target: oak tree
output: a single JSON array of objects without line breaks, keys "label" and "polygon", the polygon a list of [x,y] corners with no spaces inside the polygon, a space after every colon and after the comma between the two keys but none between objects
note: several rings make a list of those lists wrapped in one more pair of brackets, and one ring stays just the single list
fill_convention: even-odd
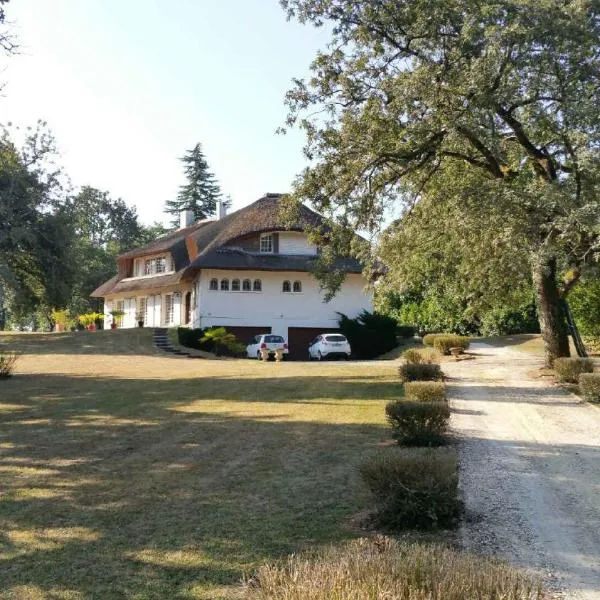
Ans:
[{"label": "oak tree", "polygon": [[[289,17],[331,29],[331,44],[316,56],[309,80],[297,80],[287,96],[290,113],[287,125],[299,123],[308,136],[305,151],[310,163],[298,182],[296,194],[330,215],[340,216],[354,228],[370,230],[380,227],[386,206],[401,204],[409,219],[411,209],[429,196],[446,203],[443,187],[452,183],[452,203],[465,199],[459,182],[473,176],[483,182],[478,195],[470,191],[465,206],[478,207],[479,231],[488,233],[490,244],[520,215],[515,231],[503,232],[515,240],[515,261],[525,262],[534,286],[548,363],[570,353],[562,302],[588,265],[596,260],[599,248],[600,104],[600,4],[595,0],[496,0],[487,3],[470,0],[410,0],[280,0]],[[479,264],[487,261],[486,244],[477,246]],[[486,218],[492,208],[499,218]]]}]

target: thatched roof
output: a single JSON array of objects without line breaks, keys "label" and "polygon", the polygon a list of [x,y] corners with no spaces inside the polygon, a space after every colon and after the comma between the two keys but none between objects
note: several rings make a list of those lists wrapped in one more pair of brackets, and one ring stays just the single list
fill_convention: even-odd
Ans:
[{"label": "thatched roof", "polygon": [[[234,270],[294,271],[303,272],[312,271],[316,256],[295,256],[276,254],[262,254],[243,250],[235,245],[235,241],[250,234],[274,231],[300,231],[323,222],[323,217],[302,204],[298,210],[296,221],[291,224],[284,219],[280,211],[282,195],[278,194],[268,194],[252,204],[228,215],[219,220],[208,220],[196,223],[184,229],[178,230],[148,245],[120,256],[119,260],[126,260],[167,251],[171,253],[177,273],[148,278],[124,279],[116,275],[93,292],[91,296],[100,297],[108,294],[171,286],[183,280],[192,280],[200,270],[208,268]],[[361,264],[354,259],[340,257],[334,267],[353,273],[361,273]]]}]

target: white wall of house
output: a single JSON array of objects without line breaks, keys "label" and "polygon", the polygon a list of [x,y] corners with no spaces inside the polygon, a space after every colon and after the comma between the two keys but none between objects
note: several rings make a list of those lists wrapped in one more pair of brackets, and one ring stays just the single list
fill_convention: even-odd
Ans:
[{"label": "white wall of house", "polygon": [[[366,280],[360,275],[354,274],[348,275],[341,289],[333,300],[328,303],[323,302],[323,295],[315,278],[308,273],[253,271],[202,270],[196,282],[196,305],[192,321],[193,326],[203,328],[217,325],[226,326],[270,326],[273,333],[287,336],[287,327],[337,327],[337,311],[354,318],[362,309],[372,310],[372,295],[365,291]],[[260,279],[262,283],[262,292],[231,291],[231,281],[235,279]],[[212,278],[229,280],[229,291],[209,290],[210,282]],[[294,280],[302,283],[302,291],[298,293],[282,292],[282,284],[287,280],[293,285]]]},{"label": "white wall of house", "polygon": [[145,327],[163,327],[178,326],[185,323],[185,295],[188,289],[179,288],[175,290],[148,290],[135,296],[131,293],[112,296],[105,299],[104,308],[105,315],[104,322],[104,328],[110,328],[113,320],[110,311],[121,307],[126,314],[120,319],[119,328],[132,328],[138,326],[138,314],[142,314]]},{"label": "white wall of house", "polygon": [[316,247],[309,244],[305,233],[297,232],[279,232],[279,254],[296,255],[316,255],[317,251]]}]

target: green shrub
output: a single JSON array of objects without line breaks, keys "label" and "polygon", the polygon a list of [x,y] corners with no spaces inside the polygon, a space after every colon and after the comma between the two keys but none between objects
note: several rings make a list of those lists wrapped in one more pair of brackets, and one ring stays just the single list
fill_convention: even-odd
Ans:
[{"label": "green shrub", "polygon": [[408,399],[426,402],[442,402],[447,400],[446,387],[443,382],[431,381],[414,381],[412,382],[406,382],[404,385],[405,396]]},{"label": "green shrub", "polygon": [[453,450],[444,448],[431,449],[421,448],[402,449],[398,448],[388,448],[367,458],[359,467],[361,477],[374,498],[376,511],[375,516],[378,525],[392,529],[419,528],[429,528],[439,526],[449,526],[455,524],[461,513],[462,506],[458,496],[458,479],[456,454]]},{"label": "green shrub", "polygon": [[433,347],[435,341],[439,336],[443,336],[447,334],[436,333],[432,333],[434,334],[428,334],[424,336],[422,340],[424,345],[431,347]]},{"label": "green shrub", "polygon": [[363,359],[374,358],[396,347],[397,343],[396,334],[397,323],[393,318],[383,315],[363,310],[356,319],[351,319],[342,313],[338,313],[340,332],[346,336],[352,348],[352,353],[356,358]]},{"label": "green shrub", "polygon": [[441,381],[443,378],[443,374],[441,370],[440,365],[431,363],[423,363],[419,364],[409,363],[405,363],[399,366],[399,377],[402,382],[419,381]]},{"label": "green shrub", "polygon": [[512,335],[526,333],[540,333],[539,322],[535,303],[529,302],[517,308],[507,306],[497,307],[489,309],[481,314],[479,332],[483,336],[495,336]]},{"label": "green shrub", "polygon": [[582,373],[579,377],[579,389],[584,398],[592,402],[600,402],[600,373]]},{"label": "green shrub", "polygon": [[3,351],[0,355],[0,379],[5,379],[11,377],[13,373],[15,365],[19,357],[19,354],[15,352],[7,352]]},{"label": "green shrub", "polygon": [[459,552],[441,544],[427,544],[398,540],[383,536],[355,540],[340,546],[333,546],[313,552],[293,555],[284,562],[260,567],[246,585],[245,600],[338,600],[343,599],[418,600],[539,600],[546,597],[538,584],[526,573],[492,559]]},{"label": "green shrub", "polygon": [[469,338],[465,336],[451,335],[438,335],[434,340],[433,345],[435,349],[443,355],[447,355],[450,354],[450,349],[456,347],[466,350],[470,344]]},{"label": "green shrub", "polygon": [[184,327],[180,327],[177,329],[178,343],[183,346],[194,349],[203,350],[211,353],[214,349],[214,342],[201,343],[200,340],[204,337],[205,330],[197,328],[196,329],[192,329]]},{"label": "green shrub", "polygon": [[393,430],[393,435],[400,445],[411,446],[431,446],[445,444],[451,410],[446,402],[420,402],[412,400],[401,400],[386,404],[386,417]]},{"label": "green shrub", "polygon": [[229,332],[223,327],[214,327],[206,330],[203,336],[200,340],[200,344],[212,344],[216,355],[237,356],[244,355],[247,347],[239,342],[234,334]]},{"label": "green shrub", "polygon": [[406,325],[401,325],[396,327],[396,332],[398,336],[404,339],[409,339],[414,337],[416,333],[416,329],[414,326]]},{"label": "green shrub", "polygon": [[554,363],[555,374],[560,382],[577,383],[581,374],[584,373],[591,373],[594,369],[592,360],[588,358],[557,358]]}]

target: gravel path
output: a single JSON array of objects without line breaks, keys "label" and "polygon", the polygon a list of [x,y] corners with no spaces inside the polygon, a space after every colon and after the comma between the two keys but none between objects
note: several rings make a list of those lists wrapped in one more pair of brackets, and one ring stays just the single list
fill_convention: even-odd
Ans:
[{"label": "gravel path", "polygon": [[461,485],[466,506],[466,518],[461,537],[466,549],[499,556],[517,565],[533,569],[559,597],[583,600],[600,600],[600,409],[554,386],[538,374],[542,359],[507,348],[498,348],[483,344],[473,344],[477,359],[444,364],[444,371],[452,378],[449,384],[453,412],[452,425],[460,437]]}]

